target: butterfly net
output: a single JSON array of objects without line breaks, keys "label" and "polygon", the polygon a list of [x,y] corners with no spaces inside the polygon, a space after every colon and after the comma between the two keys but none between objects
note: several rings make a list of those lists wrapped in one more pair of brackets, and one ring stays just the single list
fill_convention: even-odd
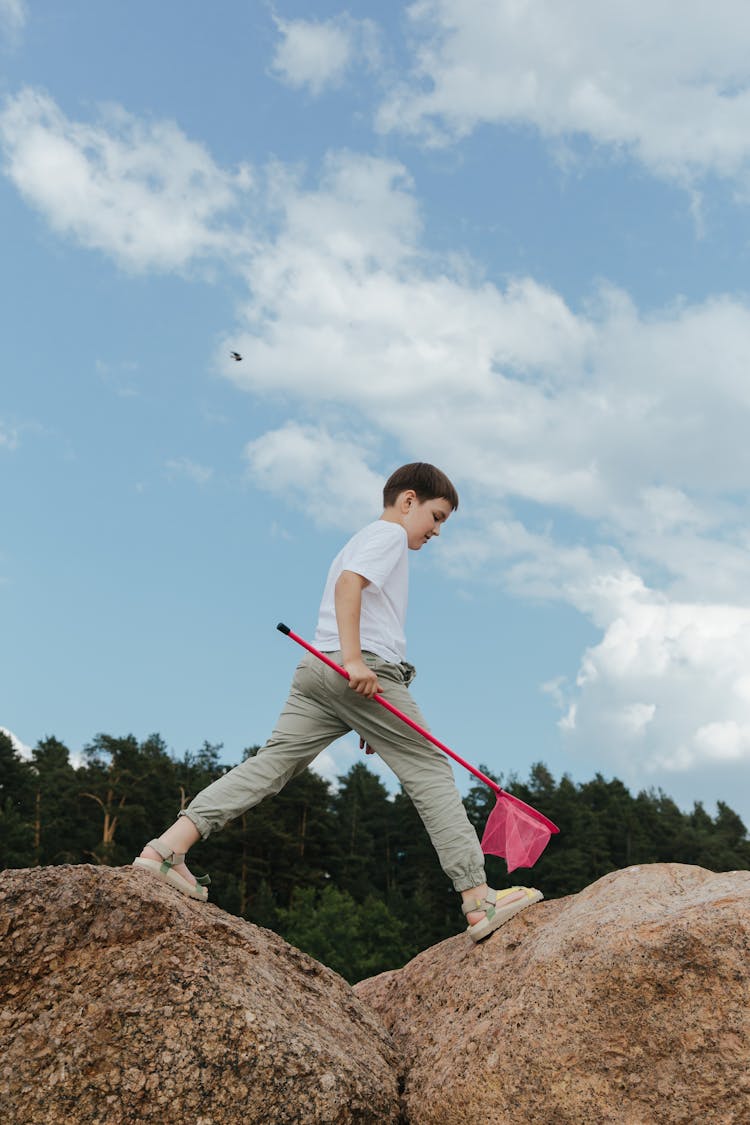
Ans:
[{"label": "butterfly net", "polygon": [[481,843],[482,851],[486,854],[498,855],[506,859],[508,873],[519,867],[530,867],[534,865],[549,841],[554,826],[550,827],[539,818],[539,814],[531,815],[521,803],[503,792],[499,794],[495,806],[487,820]]}]

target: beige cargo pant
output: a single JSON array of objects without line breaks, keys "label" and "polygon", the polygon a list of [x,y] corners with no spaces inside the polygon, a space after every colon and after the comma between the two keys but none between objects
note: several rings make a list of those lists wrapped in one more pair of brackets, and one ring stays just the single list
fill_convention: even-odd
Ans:
[{"label": "beige cargo pant", "polygon": [[[180,815],[187,815],[203,837],[282,789],[285,784],[306,769],[319,753],[332,742],[353,729],[394,771],[419,813],[437,853],[441,867],[459,893],[485,883],[484,857],[475,831],[469,821],[454,780],[452,769],[446,756],[382,706],[353,692],[345,679],[314,656],[306,655],[297,667],[287,702],[268,742],[257,753],[200,792]],[[407,688],[415,673],[411,665],[388,663],[373,653],[363,653],[365,662],[376,671],[385,698],[424,728],[425,723]],[[336,663],[341,663],[341,652],[329,654]]]}]

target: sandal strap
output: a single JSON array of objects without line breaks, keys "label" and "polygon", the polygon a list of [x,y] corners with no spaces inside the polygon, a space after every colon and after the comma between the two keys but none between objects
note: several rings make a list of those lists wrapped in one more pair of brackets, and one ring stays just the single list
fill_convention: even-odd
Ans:
[{"label": "sandal strap", "polygon": [[496,907],[498,901],[513,893],[523,890],[528,894],[528,889],[516,886],[499,891],[489,888],[483,900],[477,896],[463,903],[462,910],[464,915],[475,912],[483,911],[491,917]]},{"label": "sandal strap", "polygon": [[485,909],[484,900],[478,897],[463,901],[462,907],[462,911],[464,915],[475,912],[482,911]]},{"label": "sandal strap", "polygon": [[157,852],[165,862],[170,866],[175,866],[184,863],[187,854],[177,854],[172,850],[160,839],[152,839],[147,845]]},{"label": "sandal strap", "polygon": [[[166,874],[172,868],[185,862],[186,857],[186,853],[179,854],[169,849],[165,843],[160,839],[152,839],[147,845],[155,850],[162,857],[161,871]],[[209,875],[196,877],[196,884],[199,886],[207,886],[211,884],[211,880]]]}]

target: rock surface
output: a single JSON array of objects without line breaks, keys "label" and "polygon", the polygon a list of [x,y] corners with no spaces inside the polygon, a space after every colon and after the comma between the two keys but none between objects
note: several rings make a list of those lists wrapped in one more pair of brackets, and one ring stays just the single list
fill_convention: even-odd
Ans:
[{"label": "rock surface", "polygon": [[2,1125],[87,1125],[183,1121],[195,1125],[251,1123],[395,1123],[399,1116],[397,1071],[390,1037],[345,981],[274,934],[207,905],[191,901],[143,872],[81,865],[0,872],[0,1098]]},{"label": "rock surface", "polygon": [[750,872],[715,873],[682,864],[654,864],[611,873],[577,895],[531,907],[475,948],[465,936],[454,937],[423,953],[399,971],[386,973],[355,986],[356,994],[372,1006],[392,1032],[407,1066],[404,1098],[409,1125],[521,1125],[674,1125],[748,1125],[750,1121]]}]

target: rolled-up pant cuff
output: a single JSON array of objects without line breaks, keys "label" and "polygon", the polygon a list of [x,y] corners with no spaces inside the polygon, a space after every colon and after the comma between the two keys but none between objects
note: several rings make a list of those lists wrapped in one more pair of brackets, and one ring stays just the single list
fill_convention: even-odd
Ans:
[{"label": "rolled-up pant cuff", "polygon": [[486,874],[483,866],[472,869],[461,875],[457,875],[453,880],[454,889],[459,893],[463,891],[470,890],[483,885],[486,883]]},{"label": "rolled-up pant cuff", "polygon": [[212,826],[208,820],[199,814],[188,809],[179,811],[178,816],[187,816],[189,820],[193,823],[199,832],[202,839],[206,839],[212,831]]}]

